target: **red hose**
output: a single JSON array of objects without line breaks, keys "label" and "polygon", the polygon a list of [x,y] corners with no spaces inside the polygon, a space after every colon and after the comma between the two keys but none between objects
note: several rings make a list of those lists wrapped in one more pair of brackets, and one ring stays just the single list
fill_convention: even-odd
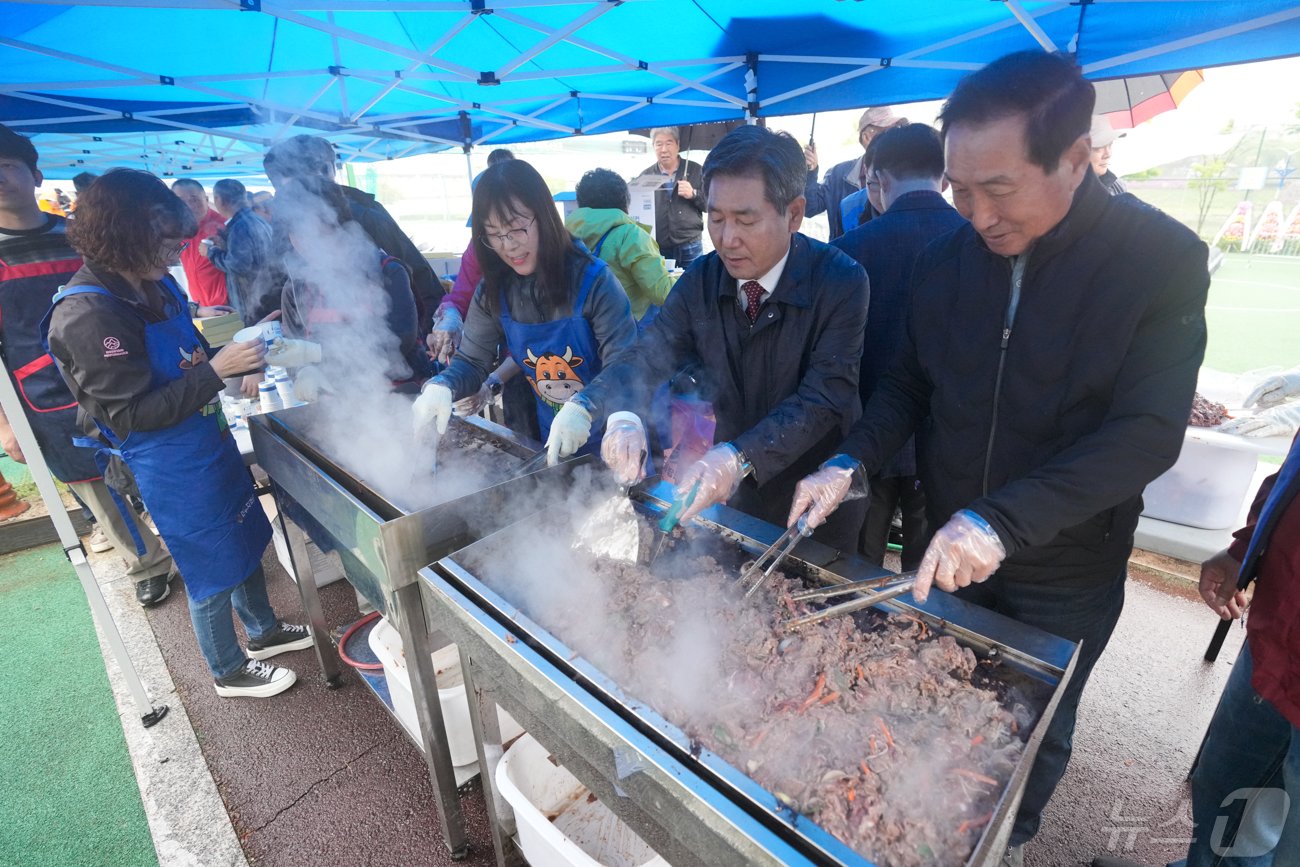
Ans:
[{"label": "red hose", "polygon": [[349,627],[344,633],[339,641],[338,650],[340,656],[343,661],[356,669],[370,671],[383,669],[382,663],[366,663],[355,661],[346,654],[346,646],[351,636],[364,626],[382,617],[379,611],[374,611],[364,616]]}]

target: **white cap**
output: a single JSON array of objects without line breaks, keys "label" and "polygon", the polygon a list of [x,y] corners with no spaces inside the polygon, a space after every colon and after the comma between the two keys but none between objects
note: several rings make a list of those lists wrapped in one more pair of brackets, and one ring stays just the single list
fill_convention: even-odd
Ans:
[{"label": "white cap", "polygon": [[1112,144],[1114,140],[1125,135],[1114,130],[1107,115],[1093,115],[1090,133],[1092,148],[1101,148]]}]

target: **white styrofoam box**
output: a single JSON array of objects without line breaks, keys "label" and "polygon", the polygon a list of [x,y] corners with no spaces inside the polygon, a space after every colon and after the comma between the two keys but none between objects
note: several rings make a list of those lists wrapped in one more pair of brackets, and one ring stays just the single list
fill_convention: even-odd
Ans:
[{"label": "white styrofoam box", "polygon": [[524,735],[507,750],[497,767],[495,780],[502,797],[512,806],[515,815],[521,849],[531,867],[637,867],[641,865],[667,867],[667,862],[620,820],[568,771],[552,760],[545,748],[529,735]]},{"label": "white styrofoam box", "polygon": [[1174,466],[1148,485],[1143,495],[1145,516],[1182,525],[1206,529],[1234,529],[1258,462],[1256,451],[1236,442],[1239,438],[1210,431],[1191,431],[1186,437],[1178,459]]},{"label": "white styrofoam box", "polygon": [[[342,561],[337,552],[323,552],[309,537],[306,541],[306,547],[312,570],[315,583],[318,588],[331,584],[345,577]],[[279,562],[296,584],[297,577],[292,565],[287,542],[280,530],[280,523],[272,518],[273,543]]]},{"label": "white styrofoam box", "polygon": [[[431,655],[438,684],[439,698],[450,756],[454,766],[463,766],[477,762],[477,751],[469,713],[469,707],[461,670],[459,651],[454,643],[432,651]],[[370,646],[383,665],[395,714],[411,736],[419,740],[419,727],[407,663],[400,633],[385,619],[381,619],[369,633]],[[508,742],[522,733],[524,729],[511,717],[498,708],[498,718],[503,742]]]}]

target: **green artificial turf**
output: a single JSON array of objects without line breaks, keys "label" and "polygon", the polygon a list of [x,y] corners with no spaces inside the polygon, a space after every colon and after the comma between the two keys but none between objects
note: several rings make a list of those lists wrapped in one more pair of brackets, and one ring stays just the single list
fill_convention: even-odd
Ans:
[{"label": "green artificial turf", "polygon": [[1300,364],[1300,257],[1230,254],[1212,278],[1207,307],[1208,342],[1205,365],[1220,371],[1237,374],[1268,367],[1292,368]]},{"label": "green artificial turf", "polygon": [[0,865],[111,865],[123,867],[158,864],[85,595],[73,570],[57,544],[0,556]]}]

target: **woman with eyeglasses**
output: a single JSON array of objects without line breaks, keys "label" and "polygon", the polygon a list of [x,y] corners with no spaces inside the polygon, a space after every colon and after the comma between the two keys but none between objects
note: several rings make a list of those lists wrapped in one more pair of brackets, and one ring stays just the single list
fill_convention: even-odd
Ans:
[{"label": "woman with eyeglasses", "polygon": [[[433,422],[440,434],[446,429],[455,401],[477,394],[497,360],[502,345],[533,388],[540,430],[552,463],[561,455],[574,452],[589,438],[591,415],[569,400],[607,364],[634,344],[637,335],[628,297],[612,272],[568,233],[543,178],[530,164],[517,158],[489,168],[480,177],[473,197],[472,236],[478,247],[483,276],[469,307],[462,342],[449,368],[426,384],[414,407],[417,430]],[[501,385],[488,382],[495,394]]]},{"label": "woman with eyeglasses", "polygon": [[[84,265],[56,296],[43,324],[49,347],[72,393],[99,433],[91,443],[100,459],[118,454],[132,471],[142,497],[185,582],[193,627],[220,696],[268,697],[289,688],[296,680],[295,672],[260,661],[280,653],[312,646],[307,627],[281,623],[269,603],[260,559],[272,534],[220,407],[223,379],[261,367],[265,350],[261,340],[229,345],[214,353],[192,325],[192,307],[168,272],[197,225],[187,206],[157,178],[146,172],[117,168],[103,175],[80,197],[76,225],[69,227],[69,242],[84,257]],[[240,647],[233,626],[232,605],[249,634],[247,653]]]}]

